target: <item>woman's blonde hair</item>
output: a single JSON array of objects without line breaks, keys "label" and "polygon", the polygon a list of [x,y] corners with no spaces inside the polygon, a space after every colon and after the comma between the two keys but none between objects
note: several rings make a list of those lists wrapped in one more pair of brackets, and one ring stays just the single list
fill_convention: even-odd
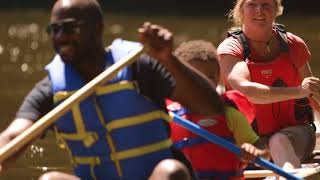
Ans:
[{"label": "woman's blonde hair", "polygon": [[[243,15],[241,11],[242,11],[241,9],[243,5],[246,0],[236,0],[236,2],[234,8],[230,11],[229,16],[230,20],[234,23],[235,26],[242,26],[243,22]],[[282,1],[283,0],[272,0],[274,1],[277,12],[276,16],[277,15],[278,16],[282,15],[283,10]]]}]

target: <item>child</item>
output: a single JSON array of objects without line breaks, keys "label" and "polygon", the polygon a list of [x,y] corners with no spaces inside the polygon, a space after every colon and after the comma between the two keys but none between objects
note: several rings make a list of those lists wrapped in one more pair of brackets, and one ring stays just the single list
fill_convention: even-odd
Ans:
[{"label": "child", "polygon": [[[260,142],[259,138],[251,128],[249,123],[253,121],[255,112],[252,104],[238,91],[229,91],[220,95],[221,99],[215,99],[216,103],[221,103],[223,107],[219,115],[212,116],[203,116],[195,115],[187,109],[183,107],[178,103],[170,100],[166,101],[168,110],[194,122],[206,130],[213,133],[241,146],[242,154],[240,160],[235,154],[192,133],[175,123],[170,124],[172,131],[172,138],[176,148],[181,149],[190,161],[194,169],[197,176],[201,179],[230,179],[234,180],[243,179],[243,170],[248,162],[258,156],[268,157],[269,153],[265,150],[260,150],[251,144],[264,148]],[[212,43],[201,40],[195,40],[182,43],[173,53],[182,61],[192,66],[201,72],[207,77],[211,84],[217,85],[219,80],[220,68],[217,59],[216,50]]]}]

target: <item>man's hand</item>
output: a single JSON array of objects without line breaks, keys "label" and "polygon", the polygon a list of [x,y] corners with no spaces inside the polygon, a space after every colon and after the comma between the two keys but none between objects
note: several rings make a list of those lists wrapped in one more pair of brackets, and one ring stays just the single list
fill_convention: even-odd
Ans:
[{"label": "man's hand", "polygon": [[147,48],[147,53],[151,56],[163,62],[168,60],[172,58],[173,38],[173,36],[171,32],[167,29],[159,25],[153,24],[149,22],[145,22],[138,30],[139,34],[139,38],[142,44],[143,43]]},{"label": "man's hand", "polygon": [[[20,118],[16,118],[0,135],[0,148],[6,145],[7,144],[13,139],[24,131],[28,128],[33,124],[33,121],[31,120]],[[15,161],[22,153],[25,149],[27,146],[26,144],[25,148],[23,148],[7,159],[4,162],[0,162],[0,174],[5,169],[9,167],[14,167],[15,165]]]}]

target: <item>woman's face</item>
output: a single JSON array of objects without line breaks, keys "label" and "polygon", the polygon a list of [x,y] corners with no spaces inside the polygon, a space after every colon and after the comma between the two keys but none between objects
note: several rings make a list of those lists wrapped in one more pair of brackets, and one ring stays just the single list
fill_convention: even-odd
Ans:
[{"label": "woman's face", "polygon": [[243,24],[247,27],[257,26],[260,27],[272,27],[272,25],[275,20],[277,11],[274,0],[245,0],[241,10],[242,10],[243,22]]}]

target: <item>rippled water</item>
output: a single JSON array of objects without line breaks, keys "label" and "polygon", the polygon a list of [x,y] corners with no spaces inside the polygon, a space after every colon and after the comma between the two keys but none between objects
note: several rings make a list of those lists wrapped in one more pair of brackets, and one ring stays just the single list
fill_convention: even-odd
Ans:
[{"label": "rippled water", "polygon": [[[0,112],[1,116],[0,126],[2,130],[12,119],[23,98],[32,87],[34,83],[41,79],[45,75],[43,68],[50,60],[53,54],[49,39],[45,31],[47,22],[49,18],[49,12],[43,11],[19,10],[21,11],[0,11],[0,17],[1,21],[0,26],[0,81],[1,85],[0,92]],[[186,17],[172,16],[132,15],[119,14],[113,15],[105,14],[105,37],[106,47],[115,37],[120,37],[131,40],[137,40],[137,28],[145,21],[150,21],[162,24],[172,30],[175,34],[175,42],[178,43],[190,39],[206,39],[211,41],[216,45],[224,38],[226,30],[229,26],[224,15],[211,17]],[[70,173],[70,166],[65,153],[57,148],[53,135],[49,133],[46,139],[37,141],[27,148],[27,151],[18,158],[17,162],[10,166],[6,172],[0,176],[0,179],[33,179],[48,170],[62,170]],[[289,31],[299,35],[305,40],[309,47],[312,54],[311,66],[316,76],[320,76],[320,65],[319,61],[320,57],[319,45],[320,39],[320,15],[310,15],[295,17],[287,15],[279,19],[279,23],[284,23]]]}]

